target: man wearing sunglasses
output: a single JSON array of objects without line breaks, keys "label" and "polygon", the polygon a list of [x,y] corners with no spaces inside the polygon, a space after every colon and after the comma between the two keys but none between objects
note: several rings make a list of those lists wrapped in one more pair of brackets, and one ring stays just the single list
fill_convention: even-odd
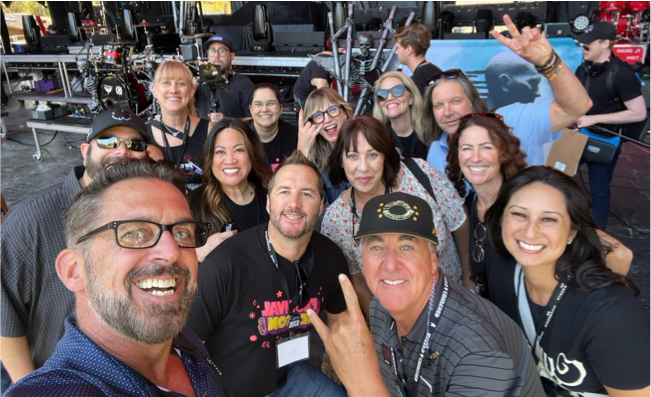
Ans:
[{"label": "man wearing sunglasses", "polygon": [[346,305],[337,277],[340,273],[349,274],[346,259],[336,244],[313,230],[323,208],[323,183],[321,174],[313,163],[298,150],[280,164],[269,183],[267,205],[270,221],[229,238],[206,256],[199,269],[199,289],[188,319],[188,325],[199,335],[217,366],[222,370],[236,396],[274,396],[281,397],[346,396],[345,391],[320,371],[305,361],[309,356],[311,322],[305,312],[309,307],[318,313],[326,312],[328,323],[333,326]]},{"label": "man wearing sunglasses", "polygon": [[[610,22],[597,22],[586,29],[583,33],[574,36],[583,53],[584,62],[576,71],[577,76],[585,87],[593,101],[593,105],[576,123],[579,128],[586,128],[596,125],[637,139],[644,126],[644,121],[648,116],[647,108],[642,92],[641,84],[633,69],[612,52],[617,36],[617,28]],[[581,159],[588,165],[590,190],[592,201],[591,211],[595,220],[602,230],[605,230],[610,212],[610,185],[615,167],[621,151],[621,143],[610,162],[603,163]],[[611,137],[607,132],[602,136]],[[591,131],[599,135],[600,131]]]},{"label": "man wearing sunglasses", "polygon": [[114,165],[76,195],[64,218],[68,248],[61,251],[53,264],[59,279],[75,296],[75,311],[65,319],[66,332],[53,355],[42,368],[24,378],[8,391],[7,396],[36,396],[55,395],[78,396],[150,396],[154,395],[223,396],[221,373],[209,359],[208,353],[196,335],[184,325],[196,291],[198,263],[195,249],[206,243],[210,225],[194,221],[185,194],[185,176],[173,167],[157,164],[150,160]]},{"label": "man wearing sunglasses", "polygon": [[64,319],[74,311],[74,296],[56,277],[54,265],[58,253],[66,247],[63,224],[61,220],[62,214],[70,204],[73,196],[99,176],[104,170],[113,164],[131,158],[147,158],[147,140],[146,125],[135,113],[125,110],[108,110],[98,115],[92,125],[91,130],[81,148],[85,166],[76,166],[69,174],[64,182],[50,187],[29,197],[13,209],[4,222],[0,242],[0,256],[2,263],[0,302],[2,315],[1,327],[2,361],[14,382],[42,366],[55,350],[55,345],[64,333]]},{"label": "man wearing sunglasses", "polygon": [[[230,39],[220,34],[215,34],[203,45],[209,62],[220,66],[222,73],[222,78],[228,79],[228,85],[226,89],[217,90],[216,95],[219,105],[218,113],[211,113],[211,89],[207,83],[202,83],[197,89],[195,95],[197,102],[197,109],[200,117],[215,123],[225,117],[240,118],[251,118],[251,113],[249,107],[254,86],[250,79],[241,74],[236,73],[232,68],[232,63],[235,57],[235,53],[233,45]],[[229,72],[233,74],[228,78]]]},{"label": "man wearing sunglasses", "polygon": [[412,79],[420,91],[423,96],[427,88],[426,82],[429,77],[442,71],[439,67],[431,63],[426,60],[426,52],[430,46],[431,34],[424,25],[415,23],[399,28],[394,35],[394,39],[397,44],[396,54],[402,64],[408,67],[412,73]]}]

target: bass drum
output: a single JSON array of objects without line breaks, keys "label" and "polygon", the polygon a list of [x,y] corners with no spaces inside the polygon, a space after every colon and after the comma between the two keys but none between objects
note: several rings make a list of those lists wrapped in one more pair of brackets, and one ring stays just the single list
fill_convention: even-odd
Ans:
[{"label": "bass drum", "polygon": [[98,85],[98,98],[101,106],[104,110],[113,109],[121,109],[130,110],[129,94],[125,85],[117,76],[110,74],[112,75],[107,75],[101,78]]}]

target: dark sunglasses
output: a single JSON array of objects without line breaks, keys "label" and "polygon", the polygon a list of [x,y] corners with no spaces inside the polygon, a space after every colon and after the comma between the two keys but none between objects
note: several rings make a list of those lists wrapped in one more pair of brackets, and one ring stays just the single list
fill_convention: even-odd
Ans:
[{"label": "dark sunglasses", "polygon": [[125,142],[126,145],[129,150],[134,151],[141,152],[145,150],[147,146],[146,142],[140,139],[123,139],[115,137],[109,137],[107,138],[97,138],[96,142],[98,147],[104,149],[114,149],[120,146],[121,142]]},{"label": "dark sunglasses", "polygon": [[405,91],[405,85],[403,84],[399,84],[387,89],[381,89],[377,91],[376,96],[377,96],[379,101],[383,102],[388,99],[388,96],[390,92],[394,97],[394,98],[398,98],[403,96]]},{"label": "dark sunglasses", "polygon": [[584,44],[576,40],[575,39],[575,44],[579,47],[581,48],[587,52],[591,51],[590,50],[589,46],[586,44]]},{"label": "dark sunglasses", "polygon": [[461,69],[450,69],[445,71],[439,72],[435,74],[426,81],[427,86],[431,85],[442,78],[451,79],[455,79],[461,77],[461,76],[467,78]]},{"label": "dark sunglasses", "polygon": [[123,248],[136,249],[143,249],[155,246],[158,242],[163,232],[167,229],[171,233],[178,246],[182,248],[196,248],[201,247],[206,244],[208,238],[211,225],[209,223],[197,222],[181,222],[168,225],[164,225],[149,221],[131,220],[123,220],[110,222],[93,230],[78,239],[77,244],[81,243],[96,234],[112,229],[115,231],[115,239],[118,245]]},{"label": "dark sunglasses", "polygon": [[496,119],[501,121],[502,119],[503,121],[503,116],[499,114],[490,112],[474,112],[476,113],[471,113],[461,117],[459,120],[460,123],[473,117],[479,116]]},{"label": "dark sunglasses", "polygon": [[308,276],[309,276],[307,266],[297,261],[294,261],[295,266],[297,271],[296,280],[296,292],[293,301],[298,303],[298,308],[302,308],[306,306],[309,301],[309,290],[307,286]]},{"label": "dark sunglasses", "polygon": [[473,250],[473,260],[478,263],[484,261],[485,252],[483,246],[483,242],[486,236],[487,230],[483,223],[478,223],[475,228],[474,232],[475,240],[476,238],[475,246]]}]

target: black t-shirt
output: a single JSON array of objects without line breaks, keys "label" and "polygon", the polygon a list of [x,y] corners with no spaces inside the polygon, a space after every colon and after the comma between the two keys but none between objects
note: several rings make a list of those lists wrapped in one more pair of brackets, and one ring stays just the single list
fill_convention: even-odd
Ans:
[{"label": "black t-shirt", "polygon": [[[227,90],[217,90],[217,97],[219,106],[218,111],[222,113],[227,117],[237,118],[250,117],[251,115],[249,107],[251,100],[254,85],[248,78],[241,74],[237,73],[231,77]],[[201,118],[209,119],[211,104],[211,93],[208,85],[204,83],[197,88],[195,96],[197,103],[197,110]]]},{"label": "black t-shirt", "polygon": [[405,137],[401,137],[394,131],[392,127],[389,127],[391,132],[393,136],[400,146],[399,149],[400,153],[403,157],[416,158],[420,158],[426,161],[428,153],[428,149],[426,145],[418,139],[417,135],[414,130],[409,136]]},{"label": "black t-shirt", "polygon": [[310,94],[316,87],[311,84],[311,79],[316,78],[320,78],[327,79],[329,84],[331,80],[326,70],[313,60],[304,67],[294,85],[293,91],[295,96],[300,100],[302,105],[304,106],[305,102]]},{"label": "black t-shirt", "polygon": [[[263,147],[265,154],[265,161],[272,169],[273,172],[282,161],[286,157],[290,156],[297,147],[298,139],[298,127],[286,122],[282,120],[278,120],[278,131],[274,139],[268,142],[262,142]],[[253,130],[257,132],[253,120],[251,120],[249,124]]]},{"label": "black t-shirt", "polygon": [[[616,284],[586,292],[567,289],[554,313],[542,340],[541,345],[545,358],[538,366],[544,366],[547,374],[558,384],[574,392],[606,393],[603,385],[619,389],[633,390],[649,386],[649,337],[649,313],[625,286]],[[492,264],[489,278],[491,301],[522,326],[520,318],[514,284],[515,260],[511,259]],[[533,317],[541,318],[540,309],[533,306]]]},{"label": "black t-shirt", "polygon": [[156,143],[153,137],[151,124],[147,123],[147,133],[151,141],[162,150],[165,160],[172,162],[174,165],[178,165],[183,171],[186,177],[187,189],[193,190],[200,186],[202,182],[202,154],[203,146],[207,138],[209,124],[209,120],[201,119],[192,134],[186,138],[186,143],[184,148],[182,144],[176,146],[166,147],[165,145],[161,146]]},{"label": "black t-shirt", "polygon": [[412,75],[412,79],[416,85],[419,89],[422,95],[424,95],[427,88],[426,81],[430,78],[435,74],[441,72],[441,69],[437,66],[431,63],[426,63],[428,64],[423,64],[417,67]]},{"label": "black t-shirt", "polygon": [[[198,282],[199,288],[188,319],[188,324],[200,337],[215,363],[224,373],[236,396],[259,396],[267,394],[282,386],[286,379],[286,367],[276,370],[276,342],[288,336],[287,324],[289,304],[279,280],[278,270],[270,259],[265,241],[265,231],[268,225],[262,224],[232,237],[223,242],[209,254],[199,268]],[[317,232],[313,232],[310,245],[313,251],[314,263],[307,284],[310,296],[309,307],[319,313],[324,310],[337,315],[346,309],[345,300],[338,279],[339,274],[349,274],[346,259],[337,245]],[[293,298],[296,288],[296,271],[293,263],[278,256],[279,266],[285,275],[289,289],[289,295]],[[303,308],[299,310],[303,321],[298,332],[304,332],[313,327]],[[300,261],[306,264],[307,251]]]},{"label": "black t-shirt", "polygon": [[234,225],[233,228],[239,232],[249,229],[262,223],[267,223],[269,220],[269,216],[266,210],[267,192],[261,187],[257,187],[255,193],[255,197],[250,203],[243,205],[239,205],[235,203],[226,195],[224,195],[224,203],[230,214]]}]

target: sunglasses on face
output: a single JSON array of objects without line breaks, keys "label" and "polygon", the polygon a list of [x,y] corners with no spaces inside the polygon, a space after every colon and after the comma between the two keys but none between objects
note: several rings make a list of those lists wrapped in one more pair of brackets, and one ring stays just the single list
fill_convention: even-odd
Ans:
[{"label": "sunglasses on face", "polygon": [[390,93],[391,93],[395,99],[403,96],[405,91],[405,85],[403,84],[399,84],[387,89],[381,89],[377,91],[376,96],[377,96],[379,101],[383,102],[388,99],[389,92]]},{"label": "sunglasses on face", "polygon": [[331,119],[336,117],[340,114],[342,105],[333,105],[326,110],[322,112],[318,112],[308,118],[308,122],[309,121],[314,124],[322,124],[325,120],[325,114],[329,115]]},{"label": "sunglasses on face", "polygon": [[310,300],[309,291],[307,284],[309,273],[306,265],[296,261],[294,263],[297,271],[296,280],[296,290],[293,302],[297,302],[299,308],[305,307]]},{"label": "sunglasses on face", "polygon": [[576,46],[580,47],[581,48],[587,52],[591,51],[590,50],[590,47],[586,44],[584,44],[576,40],[575,41]]},{"label": "sunglasses on face", "polygon": [[426,83],[428,86],[434,84],[434,83],[442,78],[451,79],[455,79],[460,77],[461,76],[466,77],[462,70],[460,69],[450,69],[445,71],[439,72],[433,75],[430,79],[426,80]]},{"label": "sunglasses on face", "polygon": [[107,149],[114,149],[120,146],[121,142],[124,142],[126,146],[129,150],[134,151],[141,152],[146,150],[147,146],[146,142],[140,139],[135,138],[133,139],[123,139],[115,137],[108,137],[106,138],[97,138],[96,142],[98,148]]},{"label": "sunglasses on face", "polygon": [[499,114],[495,113],[487,112],[474,112],[476,113],[471,113],[461,117],[459,120],[460,123],[473,117],[479,116],[484,117],[491,118],[499,120],[503,120],[503,116]]}]

